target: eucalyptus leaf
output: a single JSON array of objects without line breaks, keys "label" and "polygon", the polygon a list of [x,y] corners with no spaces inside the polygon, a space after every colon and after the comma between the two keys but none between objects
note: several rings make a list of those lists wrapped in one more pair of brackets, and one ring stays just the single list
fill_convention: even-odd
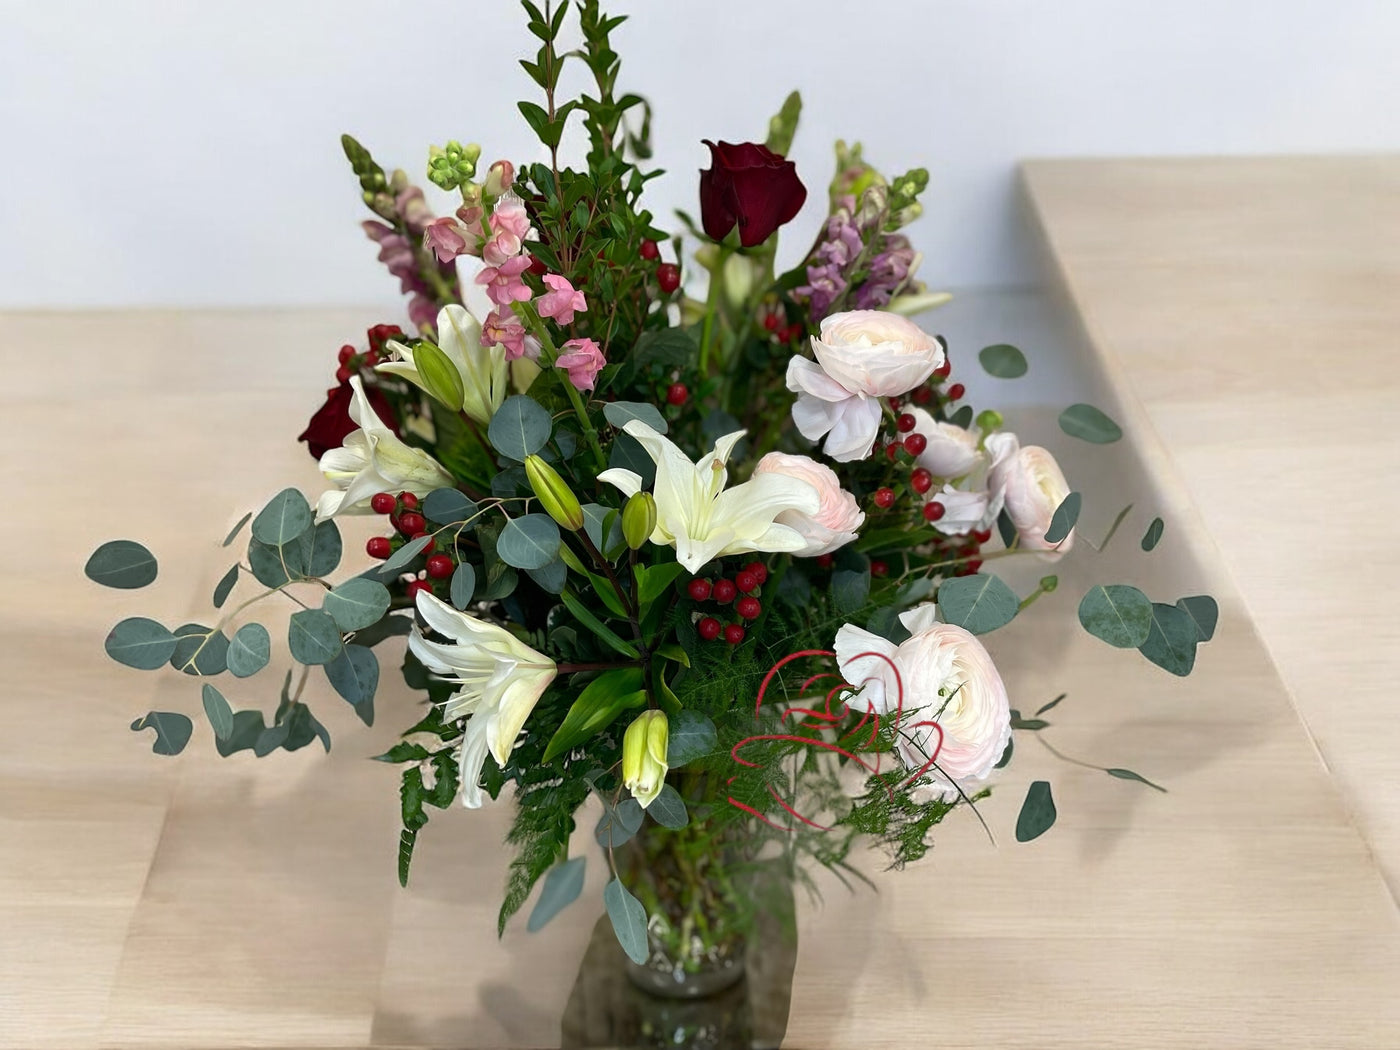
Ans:
[{"label": "eucalyptus leaf", "polygon": [[622,845],[631,839],[642,826],[644,812],[636,799],[628,797],[615,807],[605,799],[603,803],[604,812],[595,830],[595,838],[603,848],[615,848]]},{"label": "eucalyptus leaf", "polygon": [[354,640],[355,644],[367,647],[375,645],[391,637],[405,636],[411,633],[413,622],[412,610],[404,614],[389,614],[370,627],[355,633]]},{"label": "eucalyptus leaf", "polygon": [[1164,530],[1164,521],[1159,517],[1153,519],[1141,541],[1141,547],[1143,551],[1152,551],[1160,541]]},{"label": "eucalyptus leaf", "polygon": [[983,368],[988,374],[998,378],[1014,379],[1025,375],[1029,369],[1025,356],[1017,347],[1007,344],[998,344],[986,347],[979,352],[979,360]]},{"label": "eucalyptus leaf", "polygon": [[1029,842],[1040,836],[1055,823],[1057,813],[1049,782],[1041,780],[1031,784],[1019,814],[1016,827],[1015,836],[1018,842]]},{"label": "eucalyptus leaf", "polygon": [[392,554],[377,571],[381,579],[394,574],[406,568],[418,555],[422,553],[433,540],[431,536],[425,535],[409,541]]},{"label": "eucalyptus leaf", "polygon": [[618,510],[595,503],[587,503],[582,505],[585,523],[585,531],[590,540],[599,551],[605,553],[626,543],[621,531],[620,516]]},{"label": "eucalyptus leaf", "polygon": [[661,434],[667,434],[668,424],[656,406],[649,403],[618,401],[604,404],[604,415],[608,423],[620,430],[630,421],[636,419]]},{"label": "eucalyptus leaf", "polygon": [[605,888],[603,896],[606,908],[616,936],[625,953],[637,965],[645,964],[649,956],[647,932],[647,915],[644,907],[623,885],[619,879],[615,878]]},{"label": "eucalyptus leaf", "polygon": [[561,538],[557,524],[547,514],[529,514],[509,520],[503,529],[497,542],[496,552],[503,562],[518,569],[541,569],[555,560],[559,554]]},{"label": "eucalyptus leaf", "polygon": [[1082,505],[1082,495],[1077,492],[1070,492],[1055,510],[1044,537],[1047,543],[1058,544],[1066,539],[1078,520]]},{"label": "eucalyptus leaf", "polygon": [[545,875],[539,897],[528,919],[527,928],[529,932],[537,932],[561,911],[579,897],[584,884],[586,858],[581,856],[566,860],[550,869]]},{"label": "eucalyptus leaf", "polygon": [[105,639],[104,648],[108,655],[120,663],[133,668],[143,670],[154,670],[164,665],[174,653],[178,641],[175,635],[160,623],[145,617],[134,617],[123,620],[114,626]]},{"label": "eucalyptus leaf", "polygon": [[230,706],[219,690],[209,684],[204,684],[202,688],[202,704],[211,727],[217,739],[226,741],[233,734],[233,713]]},{"label": "eucalyptus leaf", "polygon": [[428,493],[421,505],[423,515],[428,520],[441,525],[457,524],[473,518],[480,510],[477,504],[455,488],[440,488]]},{"label": "eucalyptus leaf", "polygon": [[1115,778],[1134,781],[1141,783],[1163,793],[1167,793],[1166,789],[1131,770],[1123,768],[1107,768],[1104,772]]},{"label": "eucalyptus leaf", "polygon": [[625,469],[637,474],[641,479],[641,488],[650,489],[655,482],[656,474],[656,464],[640,443],[630,435],[625,433],[618,433],[613,440],[609,456],[609,469]]},{"label": "eucalyptus leaf", "polygon": [[832,596],[837,610],[846,613],[852,612],[864,606],[868,600],[871,584],[871,575],[869,571],[843,570],[833,571],[831,585]]},{"label": "eucalyptus leaf", "polygon": [[265,729],[263,714],[257,710],[243,710],[233,713],[233,728],[227,739],[216,738],[216,749],[221,756],[226,757],[243,750],[252,750]]},{"label": "eucalyptus leaf", "polygon": [[249,543],[248,552],[249,565],[255,578],[266,587],[280,587],[300,577],[300,563],[296,557],[288,558],[288,554],[294,547],[281,548],[261,543],[253,538]]},{"label": "eucalyptus leaf", "polygon": [[237,678],[246,678],[261,670],[270,660],[270,636],[265,627],[257,623],[246,623],[239,628],[230,642],[226,658],[228,670]]},{"label": "eucalyptus leaf", "polygon": [[1052,700],[1044,705],[1035,712],[1037,716],[1042,715],[1056,707],[1067,697],[1067,693],[1061,693]]},{"label": "eucalyptus leaf", "polygon": [[1179,606],[1152,602],[1150,631],[1139,650],[1148,660],[1172,674],[1183,677],[1187,676],[1193,668],[1199,631],[1196,621]]},{"label": "eucalyptus leaf", "polygon": [[474,567],[469,563],[464,561],[458,564],[451,578],[449,592],[451,604],[459,610],[465,610],[471,602],[476,586],[476,575]]},{"label": "eucalyptus leaf", "polygon": [[252,517],[252,511],[246,513],[230,530],[220,545],[225,548],[231,545],[234,540]]},{"label": "eucalyptus leaf", "polygon": [[1213,637],[1218,621],[1219,610],[1215,599],[1208,595],[1182,597],[1176,604],[1195,624],[1199,641],[1204,642],[1208,641]]},{"label": "eucalyptus leaf", "polygon": [[131,723],[130,728],[134,731],[141,731],[148,728],[155,730],[156,736],[152,749],[155,754],[171,756],[179,754],[186,746],[191,736],[193,725],[191,720],[188,716],[175,712],[151,711]]},{"label": "eucalyptus leaf", "polygon": [[356,708],[371,701],[376,693],[380,674],[379,662],[371,649],[359,644],[347,644],[336,657],[325,665],[325,673],[331,685],[340,696]]},{"label": "eucalyptus leaf", "polygon": [[255,756],[259,758],[265,757],[284,745],[289,735],[290,727],[285,723],[279,723],[265,728],[254,742],[252,749]]},{"label": "eucalyptus leaf", "polygon": [[235,563],[217,584],[212,597],[212,603],[215,609],[222,607],[236,584],[239,573],[239,566]]},{"label": "eucalyptus leaf", "polygon": [[1122,436],[1122,431],[1118,424],[1096,407],[1081,402],[1070,406],[1063,411],[1059,418],[1059,425],[1066,434],[1091,443],[1106,444],[1118,441]]},{"label": "eucalyptus leaf", "polygon": [[701,712],[686,708],[678,714],[669,718],[669,727],[667,761],[668,767],[672,769],[679,768],[694,760],[714,753],[718,746],[718,735],[714,722]]},{"label": "eucalyptus leaf", "polygon": [[558,594],[562,592],[567,583],[568,575],[568,570],[561,557],[540,569],[527,570],[527,574],[545,591],[552,594]]},{"label": "eucalyptus leaf", "polygon": [[185,624],[175,630],[177,642],[169,663],[176,669],[190,675],[213,676],[224,672],[227,668],[227,655],[230,643],[222,631],[199,624]]},{"label": "eucalyptus leaf", "polygon": [[325,577],[334,571],[339,564],[343,553],[343,541],[338,527],[334,521],[325,521],[302,533],[297,539],[295,546],[297,568],[301,574],[311,577]]},{"label": "eucalyptus leaf", "polygon": [[334,618],[327,612],[315,609],[307,609],[294,613],[290,618],[288,630],[288,642],[292,657],[302,664],[315,665],[328,664],[343,652],[341,632]]},{"label": "eucalyptus leaf", "polygon": [[670,829],[684,828],[689,822],[689,816],[684,801],[674,787],[666,783],[646,811],[660,826]]},{"label": "eucalyptus leaf", "polygon": [[549,440],[552,430],[552,420],[549,412],[533,399],[525,395],[515,395],[506,399],[493,416],[488,427],[488,440],[497,451],[519,462],[523,462],[527,456],[543,449]]},{"label": "eucalyptus leaf", "polygon": [[149,585],[157,578],[158,564],[153,554],[142,544],[128,540],[114,540],[101,544],[86,561],[84,571],[88,578],[101,585],[118,589],[136,589]]},{"label": "eucalyptus leaf", "polygon": [[357,577],[344,582],[325,594],[322,604],[323,610],[330,615],[342,632],[350,632],[366,628],[377,622],[388,610],[391,599],[388,589],[382,584],[375,581]]},{"label": "eucalyptus leaf", "polygon": [[955,425],[964,429],[968,428],[972,424],[974,417],[974,412],[971,405],[964,405],[958,409],[949,417],[949,421]]},{"label": "eucalyptus leaf", "polygon": [[1152,618],[1152,603],[1139,589],[1128,585],[1096,585],[1082,598],[1078,611],[1079,621],[1086,631],[1110,645],[1120,648],[1137,648],[1147,640]]},{"label": "eucalyptus leaf", "polygon": [[985,634],[1005,626],[1016,616],[1020,606],[1019,597],[998,577],[991,574],[978,573],[944,580],[939,587],[937,598],[940,615],[946,622],[960,626],[974,634]]},{"label": "eucalyptus leaf", "polygon": [[307,530],[312,525],[312,513],[307,501],[300,491],[294,488],[286,488],[273,497],[254,519],[252,525],[253,536],[261,543],[274,547],[284,546]]}]

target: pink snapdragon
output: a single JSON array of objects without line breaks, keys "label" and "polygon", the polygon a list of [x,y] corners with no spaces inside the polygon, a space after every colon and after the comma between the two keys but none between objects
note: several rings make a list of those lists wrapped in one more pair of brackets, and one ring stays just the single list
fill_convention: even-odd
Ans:
[{"label": "pink snapdragon", "polygon": [[538,298],[536,306],[541,317],[551,319],[562,325],[572,324],[576,312],[586,311],[587,307],[583,293],[574,289],[566,277],[554,274],[545,274],[542,279],[549,290]]},{"label": "pink snapdragon", "polygon": [[438,262],[444,264],[453,262],[458,256],[472,254],[470,244],[467,238],[465,229],[455,216],[448,216],[435,219],[426,227],[424,234],[424,246],[433,252]]},{"label": "pink snapdragon", "polygon": [[516,195],[508,194],[499,201],[490,215],[490,234],[482,246],[482,258],[486,265],[476,277],[476,283],[485,286],[487,297],[498,306],[508,307],[511,303],[529,301],[533,296],[521,277],[531,264],[532,258],[523,251],[523,241],[529,232],[529,219],[523,203]]},{"label": "pink snapdragon", "polygon": [[501,345],[505,347],[505,360],[511,361],[524,357],[538,361],[541,347],[538,340],[528,332],[523,323],[510,308],[504,306],[491,311],[483,322],[481,342],[485,346]]},{"label": "pink snapdragon", "polygon": [[511,303],[529,301],[533,294],[523,281],[523,275],[531,266],[531,257],[522,254],[506,260],[498,266],[486,266],[477,274],[476,283],[484,286],[488,298],[498,306],[509,307]]},{"label": "pink snapdragon", "polygon": [[597,375],[606,364],[606,359],[598,346],[592,339],[583,338],[567,341],[561,348],[561,352],[556,360],[556,365],[566,370],[571,383],[580,391],[592,391],[596,384]]}]

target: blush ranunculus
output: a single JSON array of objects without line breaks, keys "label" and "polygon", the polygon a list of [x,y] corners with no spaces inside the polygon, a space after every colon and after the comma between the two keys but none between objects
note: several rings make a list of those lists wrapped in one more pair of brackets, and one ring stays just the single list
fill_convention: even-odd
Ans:
[{"label": "blush ranunculus", "polygon": [[812,338],[813,354],[826,374],[851,392],[877,397],[899,397],[922,383],[944,362],[945,354],[942,344],[905,317],[883,311],[863,310],[832,314],[822,321],[819,335]]},{"label": "blush ranunculus", "polygon": [[[896,752],[907,769],[916,770],[925,765],[937,746],[936,765],[927,771],[928,783],[919,786],[917,794],[952,800],[967,792],[989,776],[1005,751],[1011,735],[1009,698],[1002,680],[989,654],[977,638],[959,626],[937,622],[935,605],[928,603],[905,612],[899,619],[913,634],[897,647],[884,638],[847,623],[838,631],[834,647],[843,678],[858,690],[847,702],[852,708],[886,715],[902,709],[901,724],[906,728],[896,741]],[[935,721],[943,732],[940,748],[938,730],[917,723]]]},{"label": "blush ranunculus", "polygon": [[988,476],[988,488],[1002,497],[1004,509],[1019,534],[1021,547],[1030,550],[1066,552],[1072,548],[1074,539],[1073,529],[1059,544],[1047,543],[1045,536],[1055,512],[1071,491],[1061,469],[1051,453],[1039,446],[1020,447],[1014,435],[1004,434],[988,438],[988,447],[995,450],[996,461]]},{"label": "blush ranunculus", "polygon": [[700,171],[700,202],[702,225],[707,236],[721,242],[737,224],[741,245],[749,248],[763,243],[781,226],[792,220],[805,202],[807,191],[798,177],[793,162],[759,144],[703,141],[711,153],[711,168]]},{"label": "blush ranunculus", "polygon": [[820,506],[816,514],[806,514],[799,510],[788,510],[778,515],[774,520],[795,530],[807,541],[805,546],[791,552],[798,557],[813,557],[830,553],[855,540],[865,517],[853,495],[842,489],[837,475],[829,468],[805,456],[771,452],[763,457],[755,467],[755,475],[768,473],[785,475],[809,483],[820,496]]},{"label": "blush ranunculus", "polygon": [[950,422],[937,421],[925,410],[916,406],[903,409],[915,418],[914,432],[926,438],[926,448],[917,457],[917,464],[938,478],[949,479],[961,477],[971,472],[984,458],[979,451],[977,434]]}]

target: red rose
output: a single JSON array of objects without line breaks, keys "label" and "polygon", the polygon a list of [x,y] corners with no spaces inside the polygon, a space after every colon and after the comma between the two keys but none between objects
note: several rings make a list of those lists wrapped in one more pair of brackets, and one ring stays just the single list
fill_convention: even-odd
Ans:
[{"label": "red rose", "polygon": [[752,247],[762,243],[782,225],[792,220],[805,202],[807,192],[797,175],[794,163],[756,143],[734,144],[704,140],[711,152],[711,168],[700,172],[700,200],[702,223],[705,233],[716,241],[722,240],[738,224],[742,246]]},{"label": "red rose", "polygon": [[[358,428],[348,414],[353,394],[348,381],[327,391],[327,401],[312,417],[306,429],[296,440],[306,442],[312,457],[318,460],[330,449],[340,447],[347,436]],[[399,431],[393,409],[380,390],[369,386],[366,390],[367,399],[380,419],[397,434]]]}]

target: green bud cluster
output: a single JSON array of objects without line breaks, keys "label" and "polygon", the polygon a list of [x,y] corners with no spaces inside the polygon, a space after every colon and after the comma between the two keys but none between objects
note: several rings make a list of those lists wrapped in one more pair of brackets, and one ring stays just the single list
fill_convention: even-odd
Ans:
[{"label": "green bud cluster", "polygon": [[770,121],[766,147],[784,157],[789,151],[796,132],[802,109],[802,100],[799,92],[793,91],[785,99],[779,111]]},{"label": "green bud cluster", "polygon": [[341,141],[343,150],[361,186],[364,202],[374,210],[379,211],[375,206],[375,198],[384,193],[388,185],[388,180],[384,171],[375,161],[367,149],[349,134],[342,134]]},{"label": "green bud cluster", "polygon": [[890,224],[887,229],[897,230],[922,215],[922,207],[916,198],[927,188],[929,177],[927,169],[916,167],[895,180],[891,188],[890,201]]},{"label": "green bud cluster", "polygon": [[465,146],[454,140],[448,142],[445,147],[430,146],[427,178],[434,184],[447,191],[461,188],[475,177],[477,164],[481,154],[481,147],[475,143],[470,143]]}]

